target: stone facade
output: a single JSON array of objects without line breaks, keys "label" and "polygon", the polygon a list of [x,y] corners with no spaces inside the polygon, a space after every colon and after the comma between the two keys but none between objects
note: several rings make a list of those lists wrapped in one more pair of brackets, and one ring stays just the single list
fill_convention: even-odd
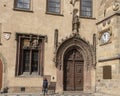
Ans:
[{"label": "stone facade", "polygon": [[[120,21],[120,0],[92,0],[92,17],[80,17],[80,10],[81,0],[61,0],[60,4],[61,6],[60,14],[52,14],[47,12],[46,9],[47,4],[47,0],[31,0],[30,9],[29,11],[23,10],[17,10],[14,5],[14,0],[2,0],[0,3],[0,63],[3,67],[2,78],[0,78],[2,81],[2,86],[1,90],[6,90],[11,93],[20,92],[37,92],[42,91],[42,82],[44,77],[48,78],[49,83],[54,81],[56,84],[56,92],[61,92],[65,91],[64,88],[64,69],[65,65],[64,62],[65,54],[72,49],[78,50],[82,55],[84,59],[84,69],[83,74],[84,72],[83,78],[84,82],[83,83],[83,92],[88,92],[92,93],[96,92],[116,95],[120,95],[119,91],[120,89],[119,85],[120,83],[120,43],[120,27],[119,29]],[[39,75],[29,76],[28,75],[16,76],[16,72],[17,68],[16,69],[17,56],[19,57],[17,53],[18,44],[17,43],[19,39],[16,35],[17,33],[31,36],[35,35],[36,36],[41,36],[45,37],[44,46],[44,55],[42,56],[43,60],[43,75]],[[107,30],[109,34],[107,37],[102,36]],[[106,72],[108,72],[109,76],[105,76]],[[109,67],[109,72],[105,69]]]},{"label": "stone facade", "polygon": [[[119,50],[118,52],[119,48],[118,49],[119,44],[118,43],[119,39],[117,39],[119,36],[119,9],[115,10],[114,9],[115,5],[114,7],[115,2],[120,2],[120,1],[115,1],[109,0],[111,1],[106,0],[106,2],[105,2],[101,5],[100,12],[101,10],[100,15],[100,19],[99,17],[98,22],[97,24],[99,33],[97,34],[101,34],[101,31],[107,28],[111,28],[110,29],[111,34],[110,41],[108,44],[102,45],[98,41],[97,48],[97,63],[96,80],[96,85],[97,83],[96,91],[104,93],[112,94],[117,95],[119,95],[118,89],[119,91],[119,85],[118,85],[120,81],[119,67],[120,63]],[[110,69],[111,75],[111,79],[104,79],[104,74],[103,69],[104,71],[104,66],[111,66],[111,71]],[[104,15],[102,14],[103,12],[101,11],[105,11]]]}]

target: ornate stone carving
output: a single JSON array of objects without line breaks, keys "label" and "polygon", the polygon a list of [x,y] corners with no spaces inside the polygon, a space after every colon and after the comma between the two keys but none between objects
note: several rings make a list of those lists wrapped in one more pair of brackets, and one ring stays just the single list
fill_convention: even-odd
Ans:
[{"label": "ornate stone carving", "polygon": [[88,70],[92,68],[90,67],[93,67],[95,63],[94,64],[95,60],[94,57],[95,59],[95,54],[93,46],[91,45],[87,42],[81,38],[79,34],[73,34],[71,38],[71,36],[67,39],[62,42],[57,48],[55,56],[55,63],[57,68],[60,69],[61,69],[60,66],[62,67],[63,65],[63,61],[65,52],[71,48],[76,48],[80,51],[81,51],[86,62],[85,65]]},{"label": "ornate stone carving", "polygon": [[58,45],[58,29],[55,29],[54,36],[54,41],[55,51]]},{"label": "ornate stone carving", "polygon": [[73,12],[73,16],[72,27],[73,33],[78,33],[79,32],[80,24],[78,14],[77,16],[78,9],[74,9]]},{"label": "ornate stone carving", "polygon": [[35,48],[37,47],[39,43],[38,39],[34,39],[32,42],[32,47]]},{"label": "ornate stone carving", "polygon": [[72,4],[72,6],[75,6],[75,3],[80,0],[70,0],[70,4]]},{"label": "ornate stone carving", "polygon": [[11,32],[4,32],[4,38],[7,40],[9,40],[11,36]]},{"label": "ornate stone carving", "polygon": [[115,0],[113,4],[113,10],[116,11],[120,8],[120,2],[117,0]]}]

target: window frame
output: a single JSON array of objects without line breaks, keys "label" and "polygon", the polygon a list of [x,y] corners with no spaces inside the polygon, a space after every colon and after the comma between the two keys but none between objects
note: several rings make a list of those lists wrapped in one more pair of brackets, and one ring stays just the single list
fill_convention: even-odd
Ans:
[{"label": "window frame", "polygon": [[[29,12],[30,11],[31,13],[32,9],[32,0],[29,0],[29,4],[28,2],[29,5],[29,8],[26,8],[22,7],[24,8],[20,7],[22,8],[18,7],[17,8],[18,0],[14,0],[14,10],[24,11],[28,11]],[[24,3],[23,2],[23,4],[24,4]]]},{"label": "window frame", "polygon": [[[58,1],[60,2],[59,5],[60,7],[55,7],[58,8],[59,8],[59,12],[54,12],[56,11],[52,12],[54,11],[49,11],[48,12],[49,8],[48,0],[46,0],[46,13],[51,14],[53,14],[60,15],[61,13],[61,0]],[[55,3],[56,3],[56,2],[55,1]]]},{"label": "window frame", "polygon": [[[86,1],[86,0],[80,0],[80,17],[91,18],[93,17],[93,0],[90,1]],[[84,7],[84,8],[91,8],[91,11],[87,11],[83,9],[82,7]],[[85,15],[82,14],[82,12],[87,13],[88,12],[90,13],[90,16],[89,16],[85,14]],[[83,6],[82,1],[84,3],[86,2],[87,4]],[[90,4],[90,6],[88,6],[87,4]],[[87,2],[90,2],[90,3]],[[90,3],[91,3],[91,4]]]},{"label": "window frame", "polygon": [[[37,35],[32,35],[26,34],[16,33],[17,48],[16,53],[16,67],[15,76],[27,76],[27,77],[31,76],[29,77],[34,76],[43,76],[43,72],[44,66],[43,67],[44,63],[44,48],[45,38],[47,37],[43,36],[39,35],[41,36]],[[40,41],[39,44],[38,49],[31,49],[31,50],[38,51],[39,56],[38,57],[38,63],[37,67],[38,65],[38,70],[36,72],[32,72],[32,58],[31,60],[32,56],[32,54],[30,58],[29,68],[29,72],[24,72],[23,63],[23,51],[26,50],[30,50],[29,48],[23,49],[23,41],[21,41],[27,38],[30,40],[30,39],[34,37],[37,38],[37,36],[38,36]],[[26,73],[28,74],[23,74]]]}]

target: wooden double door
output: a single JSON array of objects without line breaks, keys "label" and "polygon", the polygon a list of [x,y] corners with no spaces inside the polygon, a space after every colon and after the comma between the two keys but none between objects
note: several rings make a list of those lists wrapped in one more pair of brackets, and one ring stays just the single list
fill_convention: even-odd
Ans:
[{"label": "wooden double door", "polygon": [[84,76],[83,78],[84,74],[83,75],[84,69],[83,71],[84,67],[84,62],[83,57],[81,53],[75,49],[73,49],[68,52],[67,53],[64,58],[64,78],[63,76],[64,80],[63,78],[64,83],[63,81],[64,85],[63,83],[64,87],[64,91],[82,91],[83,89],[83,80]]}]

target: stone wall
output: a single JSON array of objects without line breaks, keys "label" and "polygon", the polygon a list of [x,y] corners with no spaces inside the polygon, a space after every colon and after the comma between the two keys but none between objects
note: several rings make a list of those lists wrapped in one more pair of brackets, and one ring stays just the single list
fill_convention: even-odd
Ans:
[{"label": "stone wall", "polygon": [[[54,51],[55,53],[54,44],[54,33],[57,28],[58,32],[58,42],[60,43],[64,41],[62,40],[67,40],[67,38],[71,36],[72,32],[72,23],[73,9],[76,8],[80,11],[80,4],[79,0],[76,0],[76,2],[75,6],[70,5],[70,0],[61,0],[61,14],[59,15],[50,14],[46,13],[46,0],[32,0],[31,11],[32,12],[26,12],[22,11],[14,10],[14,0],[1,0],[0,3],[0,37],[0,58],[2,62],[4,68],[3,77],[3,88],[8,86],[8,91],[11,92],[19,92],[21,91],[21,87],[25,87],[25,91],[28,92],[36,92],[40,90],[41,90],[42,82],[44,76],[24,77],[26,76],[17,77],[15,76],[16,62],[17,43],[15,39],[16,39],[16,32],[23,33],[32,34],[47,35],[49,41],[45,43],[44,65],[44,75],[49,75],[50,77],[50,81],[57,82],[57,76],[57,75],[62,74],[62,72],[57,74],[57,71],[54,60],[55,56]],[[91,18],[85,18],[81,17],[79,18],[80,24],[79,32],[80,36],[83,40],[88,42],[91,45],[93,45],[93,34],[97,34],[97,38],[96,39],[97,43],[96,50],[97,51],[96,58],[97,59],[96,64],[96,73],[92,70],[93,71],[91,77],[91,86],[93,90],[95,85],[96,87],[96,92],[111,93],[115,94],[119,93],[120,87],[119,88],[120,76],[120,43],[119,45],[120,39],[120,30],[119,25],[120,27],[120,21],[119,10],[114,12],[113,7],[114,0],[93,0],[93,17]],[[100,42],[100,36],[102,31],[106,29],[107,28],[111,28],[111,41],[107,44],[101,45]],[[109,79],[105,80],[103,78],[103,66],[109,66],[107,65],[111,66],[112,70],[112,79],[108,80]],[[58,80],[61,84],[60,86],[56,87],[58,91],[62,91],[63,85],[62,80]],[[4,36],[6,32],[10,33],[10,39],[5,39]],[[78,11],[77,16],[81,13]],[[95,83],[95,78],[96,80],[96,86]]]},{"label": "stone wall", "polygon": [[[97,24],[98,24],[98,38],[100,38],[99,36],[103,33],[99,33],[103,30],[107,28],[111,27],[111,35],[110,42],[102,45],[100,43],[100,39],[98,39],[97,50],[97,60],[98,64],[97,62],[96,79],[96,91],[97,93],[110,94],[112,96],[116,96],[120,95],[120,91],[119,93],[120,87],[119,88],[120,80],[120,74],[119,70],[120,66],[120,58],[119,53],[120,55],[119,46],[120,44],[118,43],[119,39],[118,40],[119,34],[119,27],[118,27],[120,23],[119,20],[120,16],[116,14],[119,14],[119,9],[118,11],[114,11],[113,8],[114,1],[111,0],[108,2],[112,2],[107,5],[107,1],[101,6],[100,13],[97,14],[101,14]],[[104,76],[105,75],[104,72],[104,66],[110,66],[111,68],[111,77],[106,79]],[[108,72],[106,75],[110,75]]]}]

